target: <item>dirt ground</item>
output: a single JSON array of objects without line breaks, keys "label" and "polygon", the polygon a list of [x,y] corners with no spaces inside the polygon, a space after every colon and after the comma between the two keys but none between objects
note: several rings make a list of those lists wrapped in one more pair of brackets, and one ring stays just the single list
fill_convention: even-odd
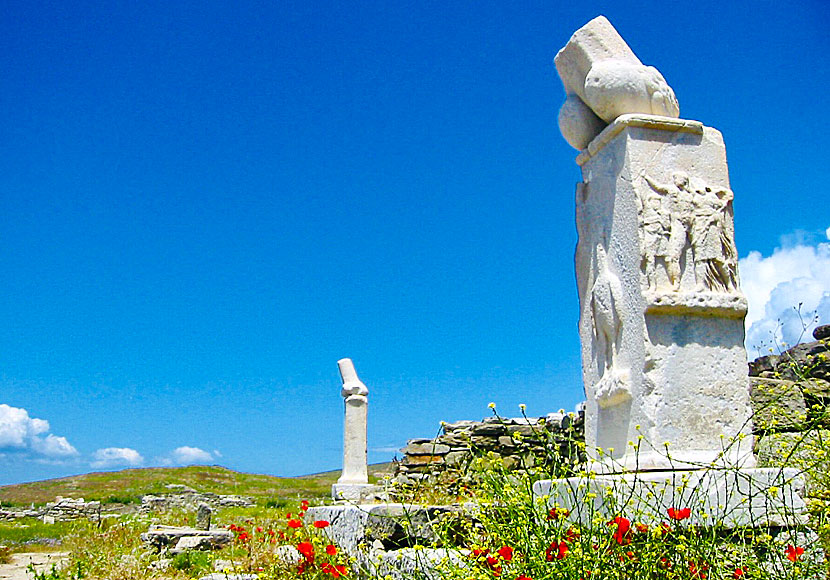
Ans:
[{"label": "dirt ground", "polygon": [[48,572],[53,564],[58,566],[65,561],[66,552],[31,552],[29,553],[19,553],[13,554],[11,563],[7,564],[0,564],[0,580],[32,580],[34,576],[27,569],[30,564],[34,565],[35,569],[39,572]]}]

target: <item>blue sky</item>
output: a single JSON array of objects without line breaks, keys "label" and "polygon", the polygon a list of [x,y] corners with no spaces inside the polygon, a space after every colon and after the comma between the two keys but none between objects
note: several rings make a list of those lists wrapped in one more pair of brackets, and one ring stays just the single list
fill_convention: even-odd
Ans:
[{"label": "blue sky", "polygon": [[735,201],[736,237],[760,339],[800,300],[830,317],[830,257],[826,137],[830,11],[825,2],[365,2],[240,2],[8,2],[0,10],[0,226],[0,269],[5,298],[0,304],[0,484],[124,466],[208,462],[246,471],[290,475],[340,468],[342,409],[336,360],[350,356],[370,392],[370,461],[388,460],[408,438],[434,435],[441,420],[485,417],[490,400],[509,416],[524,402],[530,415],[571,408],[582,398],[573,271],[575,153],[559,135],[555,117],[564,96],[552,59],[574,30],[598,14],[607,15],[643,62],[658,67],[679,96],[681,115],[720,129],[726,141]]}]

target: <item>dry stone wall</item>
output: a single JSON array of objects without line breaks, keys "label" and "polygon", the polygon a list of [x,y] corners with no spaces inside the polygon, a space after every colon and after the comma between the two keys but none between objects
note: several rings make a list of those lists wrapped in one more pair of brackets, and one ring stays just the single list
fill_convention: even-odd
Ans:
[{"label": "dry stone wall", "polygon": [[442,424],[442,433],[434,439],[411,439],[401,451],[404,457],[398,465],[396,481],[405,484],[441,474],[449,470],[465,471],[477,455],[487,455],[490,460],[499,461],[507,470],[524,470],[547,463],[553,458],[577,458],[581,450],[577,443],[583,440],[584,413],[580,410],[572,413],[552,413],[546,416],[513,418],[491,417],[476,421],[468,420]]},{"label": "dry stone wall", "polygon": [[808,496],[818,498],[830,494],[830,460],[825,456],[830,447],[830,324],[816,328],[814,334],[815,341],[800,344],[780,354],[761,357],[750,363],[750,385],[757,439],[755,450],[760,466],[775,466],[784,462],[806,468],[808,475]]}]

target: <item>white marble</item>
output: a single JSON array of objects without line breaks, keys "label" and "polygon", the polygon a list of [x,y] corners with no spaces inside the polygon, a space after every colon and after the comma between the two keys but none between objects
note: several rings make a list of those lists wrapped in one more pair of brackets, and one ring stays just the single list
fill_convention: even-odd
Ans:
[{"label": "white marble", "polygon": [[556,68],[565,88],[566,100],[559,112],[559,127],[567,142],[579,150],[586,148],[592,139],[600,133],[607,124],[624,114],[637,113],[675,117],[679,117],[679,106],[673,91],[659,71],[653,67],[643,65],[630,48],[604,16],[599,16],[575,32],[567,44],[560,50],[555,59]]},{"label": "white marble", "polygon": [[652,524],[671,520],[668,516],[668,508],[690,508],[690,514],[683,525],[696,526],[722,525],[727,528],[744,527],[769,527],[805,525],[808,519],[807,507],[801,496],[804,491],[804,479],[797,469],[764,469],[685,471],[642,473],[617,476],[578,477],[536,482],[533,487],[534,496],[543,498],[548,507],[566,509],[573,521],[589,526],[597,515],[607,521],[616,516],[626,517],[633,522]]},{"label": "white marble", "polygon": [[[586,405],[586,445],[595,470],[606,471],[693,468],[714,463],[750,467],[754,465],[743,322],[747,303],[739,289],[732,212],[732,197],[721,133],[695,122],[640,115],[622,115],[579,156],[584,181],[577,186],[577,231],[576,271],[581,308],[580,325]],[[640,442],[637,450],[629,442]],[[595,449],[604,448],[601,458]]]},{"label": "white marble", "polygon": [[341,476],[333,487],[333,494],[336,499],[354,499],[360,496],[360,489],[368,486],[367,445],[367,435],[368,389],[359,379],[351,359],[345,358],[338,361],[338,365],[342,382],[341,394],[344,398],[345,409],[344,426],[344,458]]}]

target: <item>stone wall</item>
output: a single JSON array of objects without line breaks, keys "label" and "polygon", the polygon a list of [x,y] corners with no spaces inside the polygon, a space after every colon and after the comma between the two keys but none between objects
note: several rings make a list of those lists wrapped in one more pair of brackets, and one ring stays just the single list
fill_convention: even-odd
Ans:
[{"label": "stone wall", "polygon": [[830,324],[814,330],[816,341],[800,344],[780,354],[761,357],[750,363],[750,383],[756,435],[756,453],[760,466],[775,466],[783,463],[805,469],[808,476],[808,496],[818,498],[830,494],[830,459],[826,455],[830,448]]},{"label": "stone wall", "polygon": [[97,501],[86,502],[83,498],[65,498],[58,496],[54,502],[49,502],[40,508],[18,509],[0,509],[0,520],[8,521],[30,517],[40,518],[45,522],[66,521],[85,518],[96,521],[101,517],[101,504]]},{"label": "stone wall", "polygon": [[465,472],[475,456],[486,454],[490,460],[499,461],[507,470],[522,470],[539,465],[549,465],[552,459],[572,459],[577,457],[581,450],[576,443],[583,440],[584,413],[580,411],[573,413],[552,413],[544,417],[520,418],[489,417],[478,421],[462,421],[442,424],[442,434],[433,439],[411,439],[401,451],[405,455],[397,467],[396,481],[403,484],[410,483],[451,470]]}]

